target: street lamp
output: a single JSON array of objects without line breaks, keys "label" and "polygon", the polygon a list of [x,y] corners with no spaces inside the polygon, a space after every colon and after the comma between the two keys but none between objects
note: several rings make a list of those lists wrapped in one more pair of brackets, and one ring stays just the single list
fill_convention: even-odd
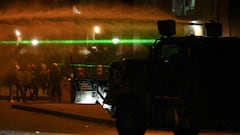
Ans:
[{"label": "street lamp", "polygon": [[119,42],[119,38],[116,37],[112,39],[113,44],[118,44]]},{"label": "street lamp", "polygon": [[38,40],[37,39],[33,39],[32,42],[32,43],[33,46],[37,46],[38,44]]},{"label": "street lamp", "polygon": [[101,33],[100,32],[100,27],[98,26],[94,26],[93,31],[93,40],[95,40],[95,34]]},{"label": "street lamp", "polygon": [[21,32],[19,30],[15,30],[15,34],[17,38],[17,39],[16,45],[20,45],[19,44],[22,40],[21,36]]}]

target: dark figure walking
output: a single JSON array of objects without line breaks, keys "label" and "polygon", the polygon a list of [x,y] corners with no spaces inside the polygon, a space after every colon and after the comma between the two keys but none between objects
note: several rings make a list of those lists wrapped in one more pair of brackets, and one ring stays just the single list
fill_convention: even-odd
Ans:
[{"label": "dark figure walking", "polygon": [[27,65],[27,66],[23,71],[23,82],[22,80],[24,89],[24,95],[26,98],[27,100],[27,94],[29,90],[30,99],[33,100],[33,92],[31,87],[32,79],[32,74],[31,65]]},{"label": "dark figure walking", "polygon": [[99,66],[98,64],[96,68],[95,79],[98,80],[107,80],[108,79],[108,75],[107,74],[103,68],[103,66],[99,64]]},{"label": "dark figure walking", "polygon": [[[22,83],[23,79],[23,75],[19,65],[16,65],[15,74],[15,80],[14,78],[16,89],[16,94],[17,102],[20,102],[22,100],[24,103],[26,100],[24,94],[23,81]],[[20,92],[20,96],[19,94]]]},{"label": "dark figure walking", "polygon": [[33,90],[33,98],[36,100],[38,100],[38,95],[39,91],[38,86],[38,79],[37,81],[38,77],[38,72],[37,68],[35,64],[32,64],[31,67],[32,77],[32,81],[31,86]]},{"label": "dark figure walking", "polygon": [[53,63],[51,69],[50,68],[49,78],[49,82],[48,84],[50,92],[50,101],[53,102],[61,102],[61,95],[62,97],[61,91],[61,87],[59,86],[61,86],[60,82],[61,84],[61,79],[62,79],[60,71],[58,67],[58,64],[57,63]]},{"label": "dark figure walking", "polygon": [[48,73],[49,75],[48,70],[46,64],[41,64],[41,69],[39,73],[39,78],[38,76],[39,80],[38,78],[40,87],[42,89],[42,93],[44,94],[48,94],[48,89],[47,91],[48,85]]},{"label": "dark figure walking", "polygon": [[11,66],[10,71],[9,69],[8,74],[5,80],[4,80],[7,87],[8,87],[9,91],[9,102],[14,103],[15,102],[14,97],[14,92],[13,87],[15,84],[15,74],[16,66],[14,65],[15,66]]}]

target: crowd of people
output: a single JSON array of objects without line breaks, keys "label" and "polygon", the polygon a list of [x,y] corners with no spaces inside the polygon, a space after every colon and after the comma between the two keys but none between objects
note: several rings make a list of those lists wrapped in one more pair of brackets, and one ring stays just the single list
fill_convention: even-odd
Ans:
[{"label": "crowd of people", "polygon": [[[42,64],[38,66],[34,64],[29,64],[23,65],[15,64],[14,68],[8,73],[8,75],[6,83],[9,89],[9,101],[12,102],[26,102],[27,100],[31,101],[36,100],[38,100],[38,95],[40,91],[43,94],[48,96],[50,102],[61,102],[62,96],[61,88],[61,84],[62,80],[70,79],[71,81],[71,75],[66,75],[61,67],[56,63],[52,63],[52,65],[48,66],[46,64]],[[107,74],[106,70],[103,69],[102,65],[98,65],[94,68],[94,72],[90,72],[83,67],[73,67],[77,70],[73,70],[75,79],[86,79],[105,80],[108,78],[108,74]]]},{"label": "crowd of people", "polygon": [[[42,90],[44,94],[48,94],[49,76],[49,74],[51,70],[48,68],[47,68],[46,64],[41,64],[40,67],[38,67],[34,64],[21,65],[21,67],[19,64],[15,64],[13,68],[10,70],[6,79],[5,82],[9,89],[9,98],[10,102],[26,102],[28,96],[29,94],[30,99],[28,100],[38,100],[39,89],[43,89]],[[16,96],[15,100],[14,98],[14,93]]]}]

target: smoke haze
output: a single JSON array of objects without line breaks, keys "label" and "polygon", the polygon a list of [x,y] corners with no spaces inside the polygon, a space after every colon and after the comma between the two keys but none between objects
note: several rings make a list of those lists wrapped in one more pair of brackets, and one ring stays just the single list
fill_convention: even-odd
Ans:
[{"label": "smoke haze", "polygon": [[[35,38],[44,40],[65,39],[86,39],[88,36],[91,37],[92,29],[93,25],[100,25],[102,29],[101,33],[101,37],[106,38],[113,33],[120,34],[126,37],[132,36],[132,31],[136,31],[146,37],[151,37],[157,33],[156,21],[160,19],[167,19],[171,18],[170,16],[159,9],[148,7],[150,6],[128,6],[117,3],[103,4],[99,3],[95,4],[79,3],[75,3],[57,4],[50,4],[26,1],[18,1],[15,3],[4,3],[1,5],[0,16],[0,41],[9,40],[14,41],[16,40],[16,36],[14,32],[17,29],[21,31],[22,35],[21,34],[22,39],[31,39]],[[0,78],[4,78],[7,76],[8,70],[12,68],[15,62],[15,59],[19,52],[15,52],[19,48],[14,45],[1,45],[0,49],[1,51],[0,58],[1,62],[0,71]],[[80,10],[80,14],[73,13],[73,6],[76,6]],[[30,53],[39,53],[31,49]],[[45,51],[53,50],[56,51],[53,47]],[[25,57],[24,60],[31,59],[31,57]],[[25,47],[25,50],[30,49],[30,47]],[[66,47],[66,53],[68,50]]]}]

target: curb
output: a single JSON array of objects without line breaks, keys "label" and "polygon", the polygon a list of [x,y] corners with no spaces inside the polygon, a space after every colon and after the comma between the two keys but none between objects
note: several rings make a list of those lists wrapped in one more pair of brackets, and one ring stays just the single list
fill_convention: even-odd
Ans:
[{"label": "curb", "polygon": [[52,115],[61,117],[70,119],[86,121],[91,122],[113,126],[115,125],[115,122],[114,121],[101,119],[91,117],[83,116],[75,114],[67,113],[51,110],[39,108],[26,106],[21,105],[17,105],[15,104],[11,106],[11,108],[21,110],[27,111],[40,113]]}]

